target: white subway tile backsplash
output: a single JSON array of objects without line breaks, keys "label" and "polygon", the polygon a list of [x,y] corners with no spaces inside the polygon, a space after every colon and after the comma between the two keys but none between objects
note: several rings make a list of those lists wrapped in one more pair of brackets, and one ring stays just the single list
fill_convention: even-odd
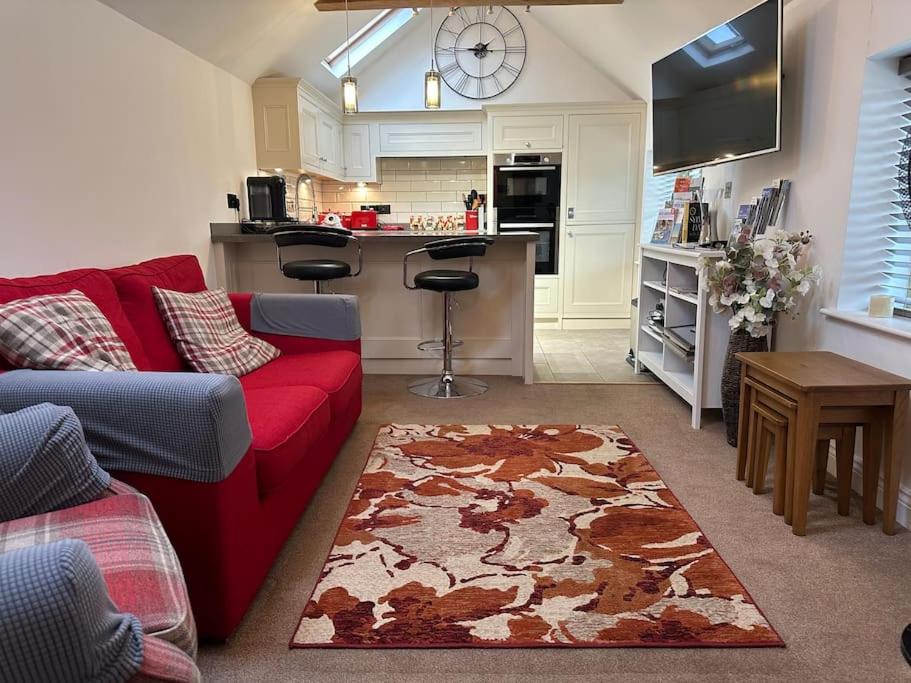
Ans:
[{"label": "white subway tile backsplash", "polygon": [[425,201],[427,192],[396,192],[396,201]]},{"label": "white subway tile backsplash", "polygon": [[359,189],[355,183],[343,183],[324,181],[314,190],[319,209],[346,212],[359,209],[362,204],[390,204],[391,213],[380,218],[387,222],[407,223],[413,215],[422,214],[455,215],[465,210],[462,197],[474,189],[485,194],[487,187],[487,157],[426,157],[422,158],[380,158],[381,182]]},{"label": "white subway tile backsplash", "polygon": [[442,210],[440,202],[412,202],[412,213],[440,213]]},{"label": "white subway tile backsplash", "polygon": [[411,182],[411,190],[416,191],[440,191],[440,180],[422,180],[420,181],[415,181]]}]

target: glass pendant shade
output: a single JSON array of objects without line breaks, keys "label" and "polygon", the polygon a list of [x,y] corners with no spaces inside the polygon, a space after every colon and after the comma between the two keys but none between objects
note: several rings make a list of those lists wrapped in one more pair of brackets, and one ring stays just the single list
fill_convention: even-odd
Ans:
[{"label": "glass pendant shade", "polygon": [[350,76],[346,76],[341,79],[342,97],[342,108],[344,114],[353,114],[358,112],[357,85],[357,79]]},{"label": "glass pendant shade", "polygon": [[440,109],[441,105],[441,77],[438,71],[432,69],[425,73],[424,94],[424,105],[426,109]]}]

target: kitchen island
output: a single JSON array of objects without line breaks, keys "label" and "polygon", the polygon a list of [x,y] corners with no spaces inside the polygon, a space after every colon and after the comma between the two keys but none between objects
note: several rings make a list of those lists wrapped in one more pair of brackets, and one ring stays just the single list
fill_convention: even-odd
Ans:
[{"label": "kitchen island", "polygon": [[[363,271],[358,277],[333,280],[328,284],[332,292],[358,295],[362,321],[362,349],[364,372],[379,374],[433,375],[441,370],[441,353],[417,350],[421,341],[440,338],[442,331],[442,296],[434,292],[406,289],[403,284],[403,258],[406,253],[438,238],[478,235],[474,232],[384,231],[368,230],[355,232],[363,251]],[[505,234],[484,234],[495,240],[484,257],[475,259],[474,269],[481,279],[478,289],[458,294],[453,323],[454,336],[465,343],[454,351],[456,375],[513,375],[531,384],[533,375],[534,270],[536,233],[512,232]],[[238,223],[214,223],[210,225],[217,285],[231,291],[292,292],[312,293],[311,283],[285,278],[278,269],[276,251],[271,235],[242,233]],[[355,267],[356,253],[352,247],[342,250],[294,246],[283,252],[287,261],[296,258],[325,258],[347,260]],[[467,268],[467,260],[435,263],[424,255],[409,260],[409,274],[432,268]]]}]

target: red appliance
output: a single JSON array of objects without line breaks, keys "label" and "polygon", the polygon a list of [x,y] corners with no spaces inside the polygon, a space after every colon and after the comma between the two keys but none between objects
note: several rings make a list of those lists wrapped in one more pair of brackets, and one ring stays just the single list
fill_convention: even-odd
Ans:
[{"label": "red appliance", "polygon": [[368,210],[366,211],[353,211],[351,214],[351,229],[377,229],[378,225],[377,218],[377,211]]},{"label": "red appliance", "polygon": [[465,231],[478,231],[479,227],[479,211],[476,209],[465,211]]}]

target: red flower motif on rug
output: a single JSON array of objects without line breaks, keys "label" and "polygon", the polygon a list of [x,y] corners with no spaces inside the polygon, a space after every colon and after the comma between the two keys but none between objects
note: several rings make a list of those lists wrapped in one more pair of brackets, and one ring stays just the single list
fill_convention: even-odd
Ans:
[{"label": "red flower motif on rug", "polygon": [[380,431],[324,567],[290,644],[295,647],[782,646],[783,642],[693,520],[644,457],[619,428],[568,425],[492,426],[443,425],[388,425]]}]

